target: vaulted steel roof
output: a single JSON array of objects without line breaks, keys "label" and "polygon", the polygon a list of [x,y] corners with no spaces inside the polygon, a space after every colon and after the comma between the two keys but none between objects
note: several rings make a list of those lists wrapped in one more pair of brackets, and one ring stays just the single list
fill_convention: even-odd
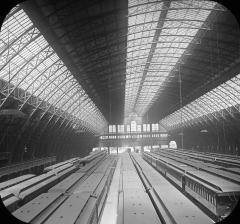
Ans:
[{"label": "vaulted steel roof", "polygon": [[[63,122],[69,121],[73,128],[83,128],[94,133],[100,133],[108,123],[122,123],[124,118],[133,112],[151,122],[162,121],[176,125],[180,106],[179,83],[181,83],[182,106],[188,109],[193,119],[194,110],[192,105],[200,99],[204,99],[208,91],[211,96],[211,91],[221,85],[239,74],[240,63],[239,59],[240,35],[239,25],[231,12],[218,3],[211,1],[183,0],[179,1],[171,0],[96,0],[92,1],[62,0],[31,0],[23,3],[18,7],[12,10],[5,20],[1,33],[0,51],[1,55],[1,107],[5,108],[11,97],[19,101],[18,109],[22,110],[28,104],[44,111],[40,118],[51,112],[50,121]],[[231,89],[226,88],[228,97],[223,96],[220,100],[229,99],[230,106],[237,107],[230,99],[232,94]],[[219,102],[219,110],[215,108],[211,113],[222,110]],[[203,115],[210,111],[203,109]],[[186,123],[191,118],[184,117]]]},{"label": "vaulted steel roof", "polygon": [[[55,43],[55,49],[57,53],[62,52],[63,57],[70,61],[69,66],[70,70],[74,68],[74,72],[90,96],[106,118],[110,123],[115,122],[122,123],[123,116],[125,81],[126,59],[127,20],[127,1],[110,0],[98,1],[39,1],[35,0],[24,3],[23,7],[31,18],[37,25],[41,31],[45,32],[46,39]],[[44,21],[44,24],[40,24],[39,21]],[[47,31],[44,30],[48,27]]]},{"label": "vaulted steel roof", "polygon": [[61,118],[68,120],[75,129],[84,127],[89,131],[93,133],[101,133],[106,127],[107,123],[104,117],[87,94],[49,44],[41,33],[35,26],[21,7],[17,6],[10,12],[11,14],[3,23],[0,35],[1,43],[0,42],[1,65],[0,72],[1,92],[2,96],[0,102],[0,109],[4,108],[9,98],[13,97],[20,102],[17,109],[21,111],[27,104],[33,106],[33,110],[30,115],[30,118],[39,108],[43,111],[40,117],[41,120],[47,112],[52,114],[48,122],[50,122],[54,116],[58,117],[56,122]]},{"label": "vaulted steel roof", "polygon": [[154,102],[164,89],[166,85],[179,67],[183,59],[188,53],[188,49],[200,41],[195,37],[199,30],[209,28],[205,23],[209,15],[215,8],[216,2],[188,1],[139,1],[129,0],[128,21],[127,70],[126,68],[127,77],[125,97],[125,116],[127,116],[134,110],[139,116],[143,116]]}]

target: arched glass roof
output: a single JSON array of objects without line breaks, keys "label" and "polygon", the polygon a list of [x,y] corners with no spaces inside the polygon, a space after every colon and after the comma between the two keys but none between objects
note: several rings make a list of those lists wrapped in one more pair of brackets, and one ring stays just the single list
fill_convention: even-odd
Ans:
[{"label": "arched glass roof", "polygon": [[52,48],[31,21],[23,9],[17,6],[9,13],[2,26],[0,36],[0,82],[1,80],[0,90],[4,97],[0,102],[0,108],[3,107],[9,97],[13,97],[21,102],[19,107],[20,111],[26,103],[35,107],[35,109],[40,109],[44,111],[71,121],[74,128],[84,128],[93,133],[99,134],[105,129],[107,122],[102,114],[87,94]]},{"label": "arched glass roof", "polygon": [[132,112],[136,112],[139,116],[143,116],[156,99],[174,70],[178,69],[178,65],[181,64],[181,59],[186,54],[189,47],[198,41],[194,38],[200,29],[209,29],[205,22],[211,12],[218,4],[213,1],[199,1],[195,0],[177,1],[133,0],[128,0],[128,25],[127,48],[126,80],[125,97],[125,118]]},{"label": "arched glass roof", "polygon": [[238,75],[224,83],[215,88],[187,105],[161,120],[160,123],[169,130],[181,127],[182,126],[187,126],[201,122],[208,122],[213,119],[217,119],[227,113],[233,114],[234,110],[240,112],[240,73]]}]

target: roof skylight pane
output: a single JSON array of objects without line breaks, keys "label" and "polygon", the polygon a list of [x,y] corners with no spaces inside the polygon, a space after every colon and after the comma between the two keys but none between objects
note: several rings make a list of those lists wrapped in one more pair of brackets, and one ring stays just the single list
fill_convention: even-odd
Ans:
[{"label": "roof skylight pane", "polygon": [[[225,113],[231,113],[227,110],[231,109],[240,110],[240,95],[238,91],[238,97],[234,96],[237,92],[231,91],[226,86],[235,81],[240,75],[238,74],[237,76],[224,83],[217,87],[195,100],[178,110],[164,118],[160,122],[168,129],[173,129],[179,127],[189,125],[191,121],[191,123],[198,123],[200,118],[205,120],[213,118],[211,117],[216,117],[216,112],[220,117]],[[187,115],[185,119],[181,121],[181,112]],[[240,89],[240,81],[239,83],[234,84],[236,89]],[[174,119],[174,123],[172,122]]]},{"label": "roof skylight pane", "polygon": [[[0,77],[6,84],[0,91],[7,97],[12,96],[17,89],[23,89],[26,93],[26,97],[18,96],[22,106],[28,103],[36,108],[43,108],[50,113],[50,108],[54,108],[59,109],[52,112],[58,115],[71,120],[81,127],[83,122],[86,128],[92,132],[101,134],[107,125],[107,122],[99,110],[91,100],[58,56],[33,24],[25,12],[20,8],[11,11],[11,16],[7,17],[3,24],[0,36],[1,40],[0,47],[0,52],[1,56],[0,63]],[[86,113],[85,120],[81,120]],[[83,111],[82,106],[86,106]]]},{"label": "roof skylight pane", "polygon": [[[166,80],[176,66],[186,50],[193,41],[196,34],[204,25],[204,23],[214,7],[217,3],[210,1],[198,1],[194,0],[188,1],[173,1],[171,2],[165,18],[160,16],[165,10],[161,11],[162,8],[165,3],[156,1],[151,2],[151,3],[146,0],[129,0],[128,35],[127,67],[125,99],[125,118],[133,111],[137,112],[138,116],[143,116],[156,97],[155,97],[163,88]],[[134,90],[129,84],[131,79],[137,72],[141,78],[135,82],[136,87]],[[162,27],[158,28],[157,23],[164,19]],[[165,73],[160,72],[165,69]],[[150,79],[154,82],[149,83]],[[205,7],[205,11],[201,9]],[[143,87],[139,86],[143,83]],[[168,7],[164,6],[167,10]],[[133,64],[132,60],[135,60]]]}]

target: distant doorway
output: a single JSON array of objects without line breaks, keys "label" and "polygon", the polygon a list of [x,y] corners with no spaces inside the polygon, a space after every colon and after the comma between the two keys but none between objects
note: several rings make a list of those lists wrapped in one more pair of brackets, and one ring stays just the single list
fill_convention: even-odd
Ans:
[{"label": "distant doorway", "polygon": [[169,144],[169,148],[177,149],[177,145],[176,141],[170,141]]}]

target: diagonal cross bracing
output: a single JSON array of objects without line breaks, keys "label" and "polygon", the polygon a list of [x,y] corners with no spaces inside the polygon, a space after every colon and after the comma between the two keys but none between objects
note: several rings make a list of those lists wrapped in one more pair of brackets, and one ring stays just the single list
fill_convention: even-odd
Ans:
[{"label": "diagonal cross bracing", "polygon": [[[154,34],[153,40],[150,51],[148,55],[147,61],[144,69],[142,77],[137,94],[136,100],[134,105],[134,109],[135,108],[144,82],[150,65],[152,61],[153,56],[156,49],[158,40],[164,24],[164,19],[165,21],[168,10],[165,10],[161,11],[158,22],[156,29],[155,36]],[[161,7],[168,9],[170,6],[170,0],[168,0],[163,2],[163,6]]]},{"label": "diagonal cross bracing", "polygon": [[[11,98],[13,98],[19,101],[19,110],[22,110],[26,104],[34,107],[33,111],[43,110],[41,120],[46,113],[50,114],[48,122],[53,118],[57,121],[61,118],[68,121],[72,128],[79,127],[86,129],[90,132],[97,134],[101,134],[105,129],[107,125],[107,121],[82,87],[74,77],[44,37],[24,11],[20,6],[16,6],[6,18],[2,26],[0,34],[0,91],[1,95],[0,102],[0,109],[5,107]],[[88,103],[85,105],[86,99]]]},{"label": "diagonal cross bracing", "polygon": [[146,0],[142,1],[136,0],[129,0],[128,21],[128,35],[126,67],[125,102],[125,119],[130,113],[135,112],[139,116],[143,116],[161,93],[169,81],[169,77],[173,75],[172,71],[178,67],[175,66],[182,63],[182,58],[188,55],[189,48],[193,47],[200,42],[196,37],[199,30],[204,30],[207,25],[206,21],[211,12],[218,8],[218,3],[211,1],[183,0],[175,1],[156,1]]}]

